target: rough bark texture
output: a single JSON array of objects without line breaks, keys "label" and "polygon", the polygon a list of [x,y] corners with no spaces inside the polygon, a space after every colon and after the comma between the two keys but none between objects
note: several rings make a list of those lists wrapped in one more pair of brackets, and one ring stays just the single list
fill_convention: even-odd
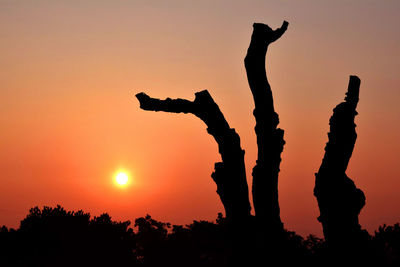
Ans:
[{"label": "rough bark texture", "polygon": [[249,85],[254,98],[255,108],[253,113],[256,121],[255,132],[257,137],[258,153],[257,161],[252,173],[253,177],[253,181],[252,190],[254,207],[257,221],[262,225],[262,229],[266,230],[269,236],[279,235],[283,230],[283,225],[280,218],[280,210],[278,200],[278,176],[280,169],[281,155],[285,142],[283,138],[284,130],[277,128],[280,119],[274,109],[272,92],[267,78],[265,66],[266,55],[269,44],[280,38],[287,29],[288,23],[285,21],[281,27],[274,31],[268,26],[264,24],[256,23],[253,26],[253,32],[248,50],[244,61]]},{"label": "rough bark texture", "polygon": [[136,96],[140,103],[140,107],[145,110],[156,111],[161,111],[175,113],[189,113],[193,114],[202,120],[207,126],[207,132],[214,137],[217,142],[222,161],[215,163],[215,170],[211,175],[217,186],[217,192],[224,206],[226,213],[226,217],[237,224],[248,221],[250,217],[250,207],[244,160],[244,150],[241,148],[239,135],[228,124],[218,106],[214,101],[208,91],[204,90],[195,94],[195,100],[191,101],[182,99],[169,99],[161,100],[152,98],[143,93],[136,94]]},{"label": "rough bark texture", "polygon": [[328,134],[329,140],[325,148],[325,154],[318,172],[316,175],[314,194],[317,199],[320,211],[320,215],[318,219],[322,224],[325,238],[331,249],[342,254],[356,255],[355,251],[361,243],[365,243],[366,232],[361,229],[358,218],[359,214],[365,203],[365,198],[364,194],[345,173],[354,148],[357,136],[355,129],[354,119],[357,114],[356,108],[359,98],[359,93],[360,79],[355,76],[350,76],[348,91],[345,100],[334,108],[332,117],[330,119],[330,131]]}]

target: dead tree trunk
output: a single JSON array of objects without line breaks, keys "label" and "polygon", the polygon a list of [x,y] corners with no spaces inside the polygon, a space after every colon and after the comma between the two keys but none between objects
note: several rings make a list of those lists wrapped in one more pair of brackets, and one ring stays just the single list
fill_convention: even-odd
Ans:
[{"label": "dead tree trunk", "polygon": [[356,76],[350,76],[348,91],[345,98],[345,102],[341,103],[334,108],[332,117],[330,119],[330,131],[328,134],[329,140],[325,148],[325,154],[318,172],[316,176],[314,192],[318,202],[320,213],[318,220],[322,223],[324,236],[330,248],[335,251],[335,254],[348,256],[351,255],[357,256],[356,251],[361,244],[366,244],[365,240],[366,232],[361,229],[358,218],[359,214],[365,203],[365,198],[364,194],[345,173],[354,148],[357,136],[355,129],[356,125],[354,122],[355,116],[357,115],[356,108],[359,98],[359,93],[360,79]]},{"label": "dead tree trunk", "polygon": [[265,66],[266,55],[269,44],[280,38],[287,29],[288,24],[285,20],[281,27],[274,31],[268,26],[264,24],[256,23],[253,26],[253,32],[247,54],[244,61],[249,85],[254,98],[255,108],[253,113],[256,121],[255,132],[257,137],[258,155],[256,165],[253,169],[253,182],[252,186],[253,200],[256,218],[262,229],[266,230],[269,237],[278,236],[283,232],[283,225],[280,218],[280,210],[278,200],[278,175],[280,170],[281,154],[285,142],[283,138],[284,131],[276,126],[279,124],[279,118],[274,109],[272,92],[267,78]]},{"label": "dead tree trunk", "polygon": [[151,98],[142,92],[136,95],[140,103],[140,107],[144,110],[169,112],[174,113],[192,113],[203,121],[207,126],[207,132],[214,137],[217,142],[222,161],[215,163],[215,170],[211,175],[217,186],[217,192],[224,206],[227,219],[236,224],[241,224],[249,221],[251,208],[250,206],[246,176],[244,158],[244,150],[241,148],[239,135],[231,128],[217,105],[212,98],[208,91],[204,90],[195,94],[195,100],[191,101],[182,99],[169,99],[162,100]]}]

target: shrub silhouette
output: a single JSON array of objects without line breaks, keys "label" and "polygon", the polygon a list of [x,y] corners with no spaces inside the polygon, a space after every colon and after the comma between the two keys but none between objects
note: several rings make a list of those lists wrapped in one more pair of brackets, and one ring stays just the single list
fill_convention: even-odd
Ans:
[{"label": "shrub silhouette", "polygon": [[389,266],[400,266],[400,224],[398,222],[392,226],[383,225],[379,227],[377,231],[375,231],[375,235],[373,238],[374,245],[376,249],[377,257],[387,264]]},{"label": "shrub silhouette", "polygon": [[82,211],[73,212],[64,210],[60,205],[54,208],[44,207],[42,210],[37,207],[31,209],[25,219],[21,221],[19,229],[10,231],[2,228],[2,234],[8,237],[1,240],[2,246],[2,253],[5,249],[10,251],[3,254],[2,260],[11,265],[11,263],[23,266],[76,266],[113,265],[117,264],[119,266],[131,265],[136,263],[136,256],[132,252],[135,248],[135,235],[132,229],[128,228],[130,222],[113,222],[108,214],[105,213],[98,217],[91,219],[89,214]]},{"label": "shrub silhouette", "polygon": [[[227,266],[232,265],[232,239],[236,236],[231,234],[226,218],[219,214],[215,222],[197,221],[187,225],[173,225],[155,220],[149,215],[135,219],[134,229],[129,227],[129,221],[121,222],[113,221],[107,213],[91,218],[90,214],[82,211],[67,211],[60,206],[53,207],[32,208],[17,230],[9,229],[4,226],[0,228],[0,266],[155,266]],[[327,253],[324,240],[311,235],[304,238],[291,231],[285,231],[281,247],[286,257],[281,259],[280,265],[296,265],[323,266],[330,257]],[[379,266],[398,266],[400,255],[400,224],[390,226],[382,225],[376,232],[372,239],[374,246],[374,253],[379,261]],[[235,232],[246,232],[246,229],[239,229]]]}]

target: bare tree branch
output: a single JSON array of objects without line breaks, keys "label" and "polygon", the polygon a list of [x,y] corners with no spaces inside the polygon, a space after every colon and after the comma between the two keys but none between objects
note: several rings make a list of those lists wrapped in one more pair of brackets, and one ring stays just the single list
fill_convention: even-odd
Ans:
[{"label": "bare tree branch", "polygon": [[253,32],[247,54],[244,61],[249,85],[254,98],[255,108],[253,113],[256,121],[255,131],[257,138],[258,152],[258,156],[256,165],[253,169],[253,182],[252,189],[254,206],[257,220],[271,233],[278,235],[283,232],[283,225],[280,218],[280,211],[278,199],[278,177],[280,169],[281,155],[285,142],[283,138],[284,130],[277,128],[280,119],[274,109],[272,92],[267,78],[265,66],[266,55],[269,44],[280,38],[286,30],[288,26],[288,22],[284,21],[281,27],[273,31],[268,25],[257,23],[253,24]]},{"label": "bare tree branch", "polygon": [[214,137],[217,142],[222,161],[215,163],[215,170],[212,175],[212,177],[217,185],[217,191],[224,206],[227,218],[237,222],[242,222],[249,219],[250,215],[250,207],[244,160],[244,152],[240,145],[240,138],[234,129],[230,128],[218,106],[214,101],[208,91],[204,90],[195,94],[195,100],[191,101],[182,99],[169,99],[161,100],[149,97],[144,93],[139,93],[136,96],[140,103],[140,107],[145,110],[156,111],[161,111],[175,113],[189,113],[193,114],[202,120],[207,126],[207,132]]},{"label": "bare tree branch", "polygon": [[330,127],[330,131],[328,135],[329,140],[326,145],[324,158],[316,176],[314,192],[318,202],[320,213],[318,220],[322,223],[325,239],[330,243],[332,247],[344,251],[347,249],[351,249],[353,255],[356,247],[355,243],[360,244],[366,233],[362,230],[358,220],[358,216],[365,203],[365,197],[363,192],[355,186],[354,182],[346,175],[346,170],[354,148],[357,136],[355,129],[356,125],[354,120],[357,113],[356,108],[359,98],[360,79],[356,76],[350,76],[348,91],[345,98],[345,101],[336,106],[333,110],[333,114],[329,121]]}]

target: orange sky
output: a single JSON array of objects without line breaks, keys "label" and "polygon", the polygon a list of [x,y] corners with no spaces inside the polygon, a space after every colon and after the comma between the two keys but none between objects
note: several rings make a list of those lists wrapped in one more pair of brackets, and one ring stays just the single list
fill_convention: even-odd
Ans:
[{"label": "orange sky", "polygon": [[[323,1],[318,0],[296,1],[287,0],[275,1],[137,1],[116,0],[111,1],[22,1],[0,0],[0,225],[16,227],[31,207],[60,204],[68,209],[83,209],[95,215],[107,211],[117,220],[130,220],[148,213],[157,219],[179,224],[189,223],[194,219],[213,220],[223,208],[210,175],[219,156],[216,143],[206,132],[204,123],[193,116],[141,111],[134,94],[143,90],[153,97],[176,97],[193,99],[196,91],[208,89],[232,126],[240,134],[246,157],[248,179],[251,184],[251,172],[256,156],[252,97],[247,82],[243,61],[250,39],[253,21],[264,22],[275,28],[285,19],[291,24],[284,36],[269,49],[267,70],[286,141],[279,183],[281,214],[286,227],[303,235],[311,233],[321,235],[321,227],[316,219],[319,213],[316,200],[313,196],[314,176],[321,162],[333,107],[343,100],[350,73],[362,78],[357,120],[358,139],[347,173],[366,194],[367,203],[360,216],[362,225],[371,232],[383,223],[392,224],[400,221],[400,165],[397,161],[400,148],[400,74],[400,2],[395,0]],[[129,188],[121,189],[113,184],[112,175],[120,167],[130,171],[134,180]]]}]

